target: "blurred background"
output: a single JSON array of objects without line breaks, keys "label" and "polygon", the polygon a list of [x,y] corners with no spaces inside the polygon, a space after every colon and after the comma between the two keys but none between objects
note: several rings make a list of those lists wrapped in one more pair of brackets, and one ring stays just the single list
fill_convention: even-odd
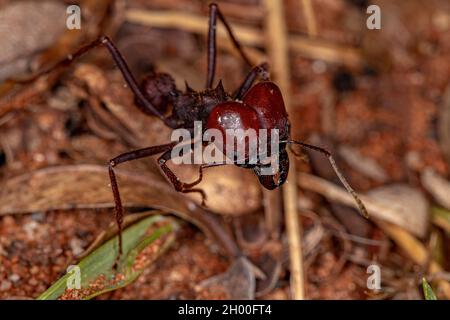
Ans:
[{"label": "blurred background", "polygon": [[[147,259],[135,282],[100,295],[99,299],[218,299],[222,298],[273,299],[423,299],[422,278],[426,278],[440,299],[450,299],[450,180],[450,3],[445,0],[284,0],[225,0],[216,2],[254,63],[269,62],[272,79],[281,87],[290,119],[293,138],[330,149],[347,179],[361,196],[371,215],[369,220],[360,216],[326,160],[321,154],[308,153],[301,157],[291,156],[292,165],[286,188],[295,192],[263,191],[252,172],[232,166],[208,169],[200,186],[208,195],[208,208],[201,208],[197,196],[176,194],[162,176],[153,158],[120,166],[119,182],[124,202],[130,212],[161,213],[178,226],[166,249]],[[69,30],[66,21],[74,12],[65,12],[72,1],[0,1],[0,189],[0,298],[36,298],[65,273],[67,268],[115,234],[109,226],[114,222],[112,197],[105,166],[109,159],[125,151],[170,142],[170,131],[156,118],[146,116],[134,107],[134,99],[105,48],[96,48],[71,65],[28,81],[19,81],[50,67],[81,46],[105,34],[112,38],[137,80],[154,71],[170,73],[181,90],[187,84],[200,92],[206,80],[206,38],[208,22],[208,1],[166,0],[80,0],[80,29]],[[249,71],[220,25],[217,38],[218,48],[216,80],[222,79],[227,92],[234,92]],[[377,5],[381,13],[381,30],[367,28],[368,6]],[[198,169],[192,166],[171,166],[184,182],[194,180]],[[236,248],[243,252],[256,268],[232,260]],[[370,284],[373,265],[379,267],[381,281]],[[301,239],[301,249],[292,250],[297,238]],[[80,298],[66,293],[62,298]]]}]

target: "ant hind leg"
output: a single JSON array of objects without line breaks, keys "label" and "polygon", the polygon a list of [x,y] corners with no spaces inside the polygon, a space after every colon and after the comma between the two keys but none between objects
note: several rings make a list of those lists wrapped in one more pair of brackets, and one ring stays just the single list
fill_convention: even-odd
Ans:
[{"label": "ant hind leg", "polygon": [[348,192],[351,194],[355,201],[360,212],[364,217],[368,218],[369,216],[368,212],[363,203],[359,197],[347,181],[339,169],[334,159],[329,151],[323,148],[317,146],[311,145],[298,141],[293,140],[289,140],[288,143],[293,144],[300,145],[301,147],[316,151],[321,153],[327,157],[335,173]]}]

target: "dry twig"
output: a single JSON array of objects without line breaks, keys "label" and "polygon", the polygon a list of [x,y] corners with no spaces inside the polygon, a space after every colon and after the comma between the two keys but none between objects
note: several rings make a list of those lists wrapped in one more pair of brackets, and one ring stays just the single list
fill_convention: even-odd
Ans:
[{"label": "dry twig", "polygon": [[[266,29],[267,47],[274,77],[280,87],[284,97],[288,112],[290,108],[290,77],[288,55],[288,44],[286,28],[283,15],[283,5],[282,1],[277,1],[265,0],[265,6],[267,14],[266,23]],[[297,187],[296,183],[287,183],[283,188],[285,219],[289,243],[291,278],[291,289],[293,299],[301,300],[304,299],[304,289],[303,260],[301,242],[301,232],[297,207]],[[291,161],[290,168],[290,173],[291,181],[296,181],[296,176],[295,163]]]},{"label": "dry twig", "polygon": [[316,37],[317,35],[317,25],[313,8],[311,0],[301,0],[304,17],[306,21],[308,33],[310,37]]},{"label": "dry twig", "polygon": [[[359,49],[329,42],[300,35],[290,34],[288,38],[288,44],[289,48],[307,58],[324,60],[324,61],[352,66],[359,66],[363,63],[363,58]],[[193,14],[170,11],[148,11],[137,9],[131,9],[126,12],[126,17],[127,21],[153,27],[162,28],[173,28],[204,35],[207,35],[207,18]],[[265,42],[264,34],[255,28],[237,24],[233,24],[233,28],[235,34],[242,44],[248,47],[263,47]],[[219,45],[226,45],[225,49],[231,52],[235,52],[230,41],[226,35],[225,29],[219,24],[216,37],[220,38]],[[249,51],[250,56],[255,62],[265,60],[265,56],[259,51],[254,49]]]}]

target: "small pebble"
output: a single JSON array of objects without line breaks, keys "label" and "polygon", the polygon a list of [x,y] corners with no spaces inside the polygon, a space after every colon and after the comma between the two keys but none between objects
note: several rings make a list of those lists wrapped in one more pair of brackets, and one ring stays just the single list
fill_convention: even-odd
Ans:
[{"label": "small pebble", "polygon": [[20,276],[19,275],[14,273],[13,275],[12,273],[9,277],[9,281],[10,280],[15,283],[16,282],[20,280]]},{"label": "small pebble", "polygon": [[36,212],[31,215],[32,220],[33,220],[37,222],[44,222],[45,220],[45,214],[42,212]]},{"label": "small pebble", "polygon": [[84,252],[83,246],[83,242],[78,238],[74,238],[70,240],[69,244],[72,251],[75,256],[77,256]]},{"label": "small pebble", "polygon": [[35,266],[33,266],[32,268],[31,266],[30,273],[34,275],[38,273],[39,273],[39,267]]},{"label": "small pebble", "polygon": [[36,221],[30,221],[23,225],[23,228],[26,233],[26,234],[29,239],[33,239],[35,236],[35,232],[39,225]]}]

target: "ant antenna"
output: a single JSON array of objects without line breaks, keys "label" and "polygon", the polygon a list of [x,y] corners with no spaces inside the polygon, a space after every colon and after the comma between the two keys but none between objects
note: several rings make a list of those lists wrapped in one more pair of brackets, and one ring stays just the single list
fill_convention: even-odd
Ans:
[{"label": "ant antenna", "polygon": [[289,144],[296,144],[301,146],[301,147],[310,149],[321,153],[325,155],[328,159],[331,165],[337,176],[346,189],[353,197],[357,205],[360,212],[365,218],[369,218],[368,212],[363,203],[357,194],[354,190],[349,184],[341,172],[338,168],[336,163],[330,152],[320,147],[315,146],[311,145],[301,142],[292,140],[282,141]]}]

